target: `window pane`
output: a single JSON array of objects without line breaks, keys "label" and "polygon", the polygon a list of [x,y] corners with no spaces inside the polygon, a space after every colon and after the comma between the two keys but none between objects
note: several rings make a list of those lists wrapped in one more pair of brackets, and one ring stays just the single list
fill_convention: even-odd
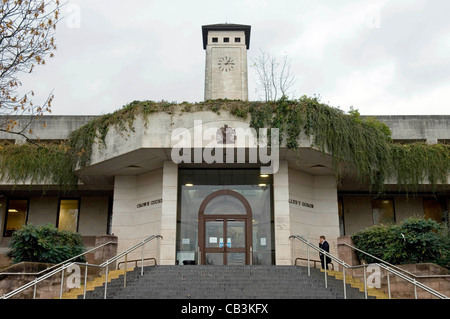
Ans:
[{"label": "window pane", "polygon": [[206,221],[205,224],[205,230],[206,228],[205,235],[205,246],[208,247],[223,248],[224,239],[223,234],[223,221]]},{"label": "window pane", "polygon": [[395,223],[394,211],[394,207],[393,200],[372,200],[372,206],[373,220],[374,224],[380,224]]},{"label": "window pane", "polygon": [[241,201],[237,198],[233,196],[227,195],[223,195],[216,197],[209,202],[205,209],[204,214],[207,215],[213,215],[245,214],[247,213],[245,207]]},{"label": "window pane", "polygon": [[9,202],[7,216],[7,220],[4,235],[6,237],[12,236],[13,232],[26,224],[27,209],[28,205],[28,200],[10,200]]},{"label": "window pane", "polygon": [[75,200],[60,200],[60,206],[58,224],[58,230],[65,230],[73,232],[77,232],[78,210],[79,202],[76,198]]},{"label": "window pane", "polygon": [[245,265],[245,253],[228,253],[227,256],[227,264],[230,265]]},{"label": "window pane", "polygon": [[230,248],[241,248],[246,246],[245,233],[245,222],[243,221],[228,221],[227,224],[227,247]]},{"label": "window pane", "polygon": [[205,264],[208,265],[223,265],[223,253],[206,253],[205,256]]},{"label": "window pane", "polygon": [[443,206],[440,201],[432,199],[425,199],[423,200],[424,206],[424,215],[426,219],[432,219],[439,222],[442,222],[443,218],[443,211],[442,206]]}]

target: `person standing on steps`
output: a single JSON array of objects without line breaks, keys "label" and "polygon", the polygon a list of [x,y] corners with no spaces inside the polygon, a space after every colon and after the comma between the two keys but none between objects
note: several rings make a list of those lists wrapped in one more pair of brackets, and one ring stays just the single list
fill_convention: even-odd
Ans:
[{"label": "person standing on steps", "polygon": [[[320,248],[329,253],[329,245],[324,235],[321,235],[319,239],[319,248]],[[322,267],[322,269],[325,269],[325,265],[324,263],[325,259],[326,261],[326,265],[328,271],[328,264],[331,263],[331,258],[327,256],[326,255],[326,259],[324,257],[325,257],[323,253],[319,253],[320,258]]]}]

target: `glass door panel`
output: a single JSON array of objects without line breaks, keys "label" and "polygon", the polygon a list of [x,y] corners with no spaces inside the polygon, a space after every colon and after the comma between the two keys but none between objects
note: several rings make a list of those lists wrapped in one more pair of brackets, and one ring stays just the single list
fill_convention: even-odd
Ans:
[{"label": "glass door panel", "polygon": [[206,222],[205,220],[205,247],[208,248],[223,248],[224,244],[224,224],[223,220],[215,220],[211,221],[207,220]]},{"label": "glass door panel", "polygon": [[246,244],[246,242],[245,221],[235,221],[229,220],[231,221],[227,221],[227,248],[245,248]]}]

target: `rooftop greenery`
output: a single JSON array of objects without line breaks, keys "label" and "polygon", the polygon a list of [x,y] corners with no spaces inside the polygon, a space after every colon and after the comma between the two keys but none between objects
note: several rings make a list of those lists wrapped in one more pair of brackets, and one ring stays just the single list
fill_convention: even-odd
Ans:
[{"label": "rooftop greenery", "polygon": [[60,144],[48,145],[39,145],[27,144],[21,145],[5,144],[0,147],[0,176],[16,184],[27,181],[35,184],[44,179],[50,184],[57,185],[62,189],[69,190],[76,187],[77,179],[73,172],[77,168],[89,165],[94,145],[105,145],[105,139],[109,129],[114,126],[120,134],[134,131],[133,122],[140,115],[147,125],[152,113],[161,112],[167,113],[209,111],[219,113],[226,110],[233,115],[250,121],[250,126],[254,128],[279,128],[280,137],[289,149],[298,152],[300,134],[312,136],[313,146],[321,151],[331,153],[333,168],[338,180],[351,170],[356,171],[360,181],[368,184],[373,193],[383,192],[387,181],[396,180],[402,189],[411,192],[420,191],[423,184],[429,182],[435,191],[438,184],[446,184],[450,169],[450,146],[441,144],[430,145],[419,143],[404,145],[393,143],[390,130],[386,125],[371,117],[361,117],[357,110],[352,110],[348,113],[321,102],[319,98],[304,96],[297,100],[288,100],[284,98],[273,102],[263,102],[216,100],[194,103],[180,103],[144,101],[135,101],[112,113],[100,116],[71,133],[67,141]]}]

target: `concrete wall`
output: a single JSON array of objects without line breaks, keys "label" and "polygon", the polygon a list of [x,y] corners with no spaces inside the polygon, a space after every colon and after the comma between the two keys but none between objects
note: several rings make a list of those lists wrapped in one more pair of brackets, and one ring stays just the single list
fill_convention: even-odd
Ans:
[{"label": "concrete wall", "polygon": [[[151,235],[155,235],[161,233],[161,219],[162,203],[152,204],[150,203],[162,198],[163,169],[162,168],[137,176],[115,176],[112,228],[112,233],[118,237],[118,252],[121,252],[143,240]],[[159,263],[158,248],[155,241],[146,245],[144,249],[145,253],[145,257],[157,257]],[[128,256],[128,260],[141,258],[141,249]]]},{"label": "concrete wall", "polygon": [[425,140],[430,144],[434,144],[439,141],[437,140],[450,139],[450,116],[445,115],[415,116],[403,116],[374,116],[380,121],[386,124],[391,130],[393,140]]},{"label": "concrete wall", "polygon": [[[367,195],[342,195],[344,215],[345,235],[351,235],[356,232],[374,225],[372,211],[371,197]],[[398,224],[403,220],[410,217],[424,217],[424,211],[423,196],[412,196],[394,196],[386,198],[388,199],[392,199],[394,203],[395,220]],[[450,201],[447,197],[447,208]]]},{"label": "concrete wall", "polygon": [[[289,192],[290,229],[292,234],[300,235],[304,237],[314,244],[319,242],[319,236],[324,235],[330,245],[330,253],[337,256],[337,239],[339,236],[339,226],[337,196],[336,182],[334,176],[309,175],[293,169],[289,169]],[[306,246],[295,240],[293,249],[295,257],[306,257]],[[311,254],[311,259],[319,259],[317,252],[310,250]]]}]

